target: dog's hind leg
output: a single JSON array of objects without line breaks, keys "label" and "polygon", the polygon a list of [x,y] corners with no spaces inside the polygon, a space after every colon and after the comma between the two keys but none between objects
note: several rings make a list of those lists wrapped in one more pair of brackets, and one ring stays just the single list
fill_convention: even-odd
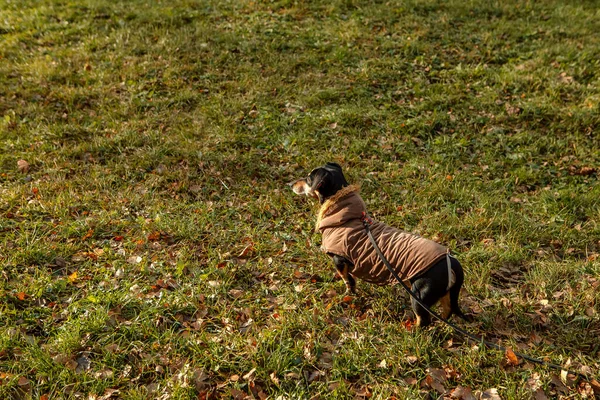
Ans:
[{"label": "dog's hind leg", "polygon": [[332,255],[332,259],[339,274],[345,282],[346,287],[346,291],[356,295],[356,282],[354,278],[349,271],[352,264],[348,260],[343,257],[336,255]]},{"label": "dog's hind leg", "polygon": [[451,258],[452,267],[452,271],[454,272],[456,280],[454,284],[449,291],[450,313],[448,317],[452,314],[456,315],[467,322],[471,322],[473,318],[464,314],[460,308],[458,300],[459,300],[460,293],[464,280],[464,274],[463,269],[460,263],[455,258]]},{"label": "dog's hind leg", "polygon": [[442,310],[441,316],[443,319],[447,319],[451,316],[452,312],[452,309],[450,296],[450,292],[448,292],[440,299],[440,303]]}]

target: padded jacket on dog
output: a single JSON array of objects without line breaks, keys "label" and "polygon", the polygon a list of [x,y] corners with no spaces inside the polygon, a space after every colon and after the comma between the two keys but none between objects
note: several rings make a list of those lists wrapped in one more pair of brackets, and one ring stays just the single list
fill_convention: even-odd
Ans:
[{"label": "padded jacket on dog", "polygon": [[[348,186],[326,200],[320,210],[317,228],[322,234],[322,251],[344,257],[355,265],[349,272],[355,277],[371,283],[382,285],[395,283],[395,279],[377,255],[367,235],[361,220],[362,214],[366,211],[366,207],[355,186]],[[417,276],[427,270],[446,256],[448,250],[444,246],[432,241],[394,228],[379,222],[374,221],[370,229],[383,254],[395,268],[395,272],[405,281]]]}]

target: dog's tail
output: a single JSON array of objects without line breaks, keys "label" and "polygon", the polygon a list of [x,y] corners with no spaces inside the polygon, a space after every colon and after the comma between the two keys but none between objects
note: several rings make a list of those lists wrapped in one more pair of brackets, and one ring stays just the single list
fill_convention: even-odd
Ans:
[{"label": "dog's tail", "polygon": [[456,259],[452,258],[451,267],[455,275],[455,282],[449,291],[450,295],[451,314],[453,314],[468,322],[469,322],[473,319],[469,316],[464,314],[460,308],[458,301],[460,293],[464,280],[464,274],[463,269],[460,263]]}]

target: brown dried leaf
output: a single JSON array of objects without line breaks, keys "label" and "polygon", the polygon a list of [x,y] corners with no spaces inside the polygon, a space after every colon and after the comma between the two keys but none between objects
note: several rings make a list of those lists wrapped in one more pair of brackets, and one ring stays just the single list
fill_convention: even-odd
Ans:
[{"label": "brown dried leaf", "polygon": [[323,352],[320,357],[318,361],[319,366],[324,369],[328,369],[332,368],[333,364],[333,358],[331,353],[327,352]]},{"label": "brown dried leaf", "polygon": [[505,354],[507,365],[511,366],[515,366],[519,365],[520,361],[511,348],[507,348],[505,352]]},{"label": "brown dried leaf", "polygon": [[22,376],[18,379],[18,385],[22,387],[30,384],[30,382],[26,377]]},{"label": "brown dried leaf", "polygon": [[559,78],[558,78],[561,83],[569,84],[574,82],[574,78],[571,76],[567,75],[567,73],[566,72],[562,72],[559,74]]},{"label": "brown dried leaf", "polygon": [[21,173],[26,173],[29,171],[30,167],[29,163],[25,160],[21,159],[17,161],[17,165],[18,169]]},{"label": "brown dried leaf", "polygon": [[593,379],[589,381],[589,382],[593,390],[593,391],[596,396],[600,396],[600,383],[595,379]]},{"label": "brown dried leaf", "polygon": [[160,239],[160,232],[155,231],[155,232],[150,233],[147,238],[148,241],[156,241]]},{"label": "brown dried leaf", "polygon": [[80,355],[82,356],[78,357],[76,361],[78,365],[77,366],[75,370],[76,373],[81,373],[86,371],[90,369],[91,367],[91,360],[85,355]]},{"label": "brown dried leaf", "polygon": [[553,374],[551,378],[551,384],[554,385],[556,391],[560,393],[565,395],[568,394],[569,390],[564,383],[563,383],[558,375]]},{"label": "brown dried leaf", "polygon": [[238,256],[238,258],[246,258],[250,256],[254,249],[254,245],[255,244],[251,243],[247,245],[246,246],[241,252]]},{"label": "brown dried leaf", "polygon": [[107,368],[104,368],[94,373],[94,377],[97,379],[108,379],[112,378],[114,374],[112,370]]},{"label": "brown dried leaf", "polygon": [[277,386],[279,386],[280,382],[278,377],[277,376],[276,372],[272,372],[270,375],[270,378],[273,383]]},{"label": "brown dried leaf", "polygon": [[235,400],[242,400],[246,398],[247,397],[246,393],[234,388],[233,387],[230,391],[231,398],[232,398]]},{"label": "brown dried leaf", "polygon": [[78,272],[76,271],[73,272],[73,273],[68,276],[68,279],[69,283],[75,283],[77,280],[78,276]]},{"label": "brown dried leaf", "polygon": [[113,395],[116,399],[117,397],[120,393],[119,389],[107,388],[102,396],[98,397],[98,399],[96,400],[107,400],[113,397]]},{"label": "brown dried leaf", "polygon": [[596,168],[592,167],[582,167],[574,173],[577,175],[585,176],[594,174],[596,172]]},{"label": "brown dried leaf", "polygon": [[201,392],[208,389],[210,385],[209,384],[209,378],[208,374],[206,374],[204,370],[200,369],[195,369],[192,375],[192,382],[198,392]]},{"label": "brown dried leaf", "polygon": [[253,376],[256,371],[256,368],[253,368],[253,369],[244,375],[243,376],[242,378],[245,380],[249,380],[254,377]]},{"label": "brown dried leaf", "polygon": [[410,355],[405,357],[406,362],[410,364],[414,364],[417,363],[418,359],[419,358],[413,355]]},{"label": "brown dried leaf", "polygon": [[492,388],[483,392],[480,398],[482,400],[502,400],[502,399],[498,393],[498,391],[496,388]]},{"label": "brown dried leaf", "polygon": [[355,399],[368,398],[372,397],[372,393],[369,388],[368,386],[363,386],[365,387],[360,388],[355,391]]},{"label": "brown dried leaf", "polygon": [[476,398],[473,394],[470,388],[461,386],[459,385],[450,393],[450,397],[453,399],[466,400],[476,400]]},{"label": "brown dried leaf", "polygon": [[26,377],[22,376],[18,379],[19,392],[20,396],[17,398],[28,398],[28,395],[30,395],[32,388],[31,382],[26,378]]},{"label": "brown dried leaf", "polygon": [[535,391],[540,388],[541,385],[539,373],[535,372],[534,372],[530,378],[528,379],[526,384],[529,389],[533,391]]},{"label": "brown dried leaf", "polygon": [[405,383],[410,386],[415,385],[419,382],[418,381],[415,377],[408,377],[404,378]]},{"label": "brown dried leaf", "polygon": [[513,106],[508,103],[505,103],[505,109],[508,115],[517,115],[521,113],[523,109],[517,106]]},{"label": "brown dried leaf", "polygon": [[548,400],[548,398],[544,392],[544,391],[540,388],[535,391],[533,396],[534,400]]},{"label": "brown dried leaf", "polygon": [[440,394],[445,394],[447,390],[444,385],[446,382],[446,377],[444,369],[432,368],[427,369],[428,374],[424,381],[424,385],[431,388],[435,390]]}]

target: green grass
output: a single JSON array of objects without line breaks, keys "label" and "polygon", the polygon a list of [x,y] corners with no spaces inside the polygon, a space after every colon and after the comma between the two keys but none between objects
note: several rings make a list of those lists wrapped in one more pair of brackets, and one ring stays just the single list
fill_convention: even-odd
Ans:
[{"label": "green grass", "polygon": [[[461,386],[482,392],[495,387],[503,399],[530,399],[534,380],[549,397],[591,397],[589,387],[561,388],[556,371],[525,365],[506,367],[503,353],[470,346],[440,323],[420,332],[404,328],[412,313],[400,288],[359,285],[360,296],[348,302],[330,261],[319,250],[320,235],[313,233],[317,205],[293,195],[285,184],[327,160],[342,163],[350,181],[361,184],[364,199],[375,218],[444,243],[457,254],[467,273],[462,307],[478,315],[475,323],[461,325],[474,333],[575,370],[587,365],[598,379],[599,362],[600,142],[600,15],[594,2],[544,1],[323,1],[15,1],[0,0],[0,398],[97,398],[110,395],[126,399],[252,397],[289,398],[439,398],[426,382],[435,369],[446,369],[446,390]],[[28,172],[17,169],[21,158],[29,163]]]}]

